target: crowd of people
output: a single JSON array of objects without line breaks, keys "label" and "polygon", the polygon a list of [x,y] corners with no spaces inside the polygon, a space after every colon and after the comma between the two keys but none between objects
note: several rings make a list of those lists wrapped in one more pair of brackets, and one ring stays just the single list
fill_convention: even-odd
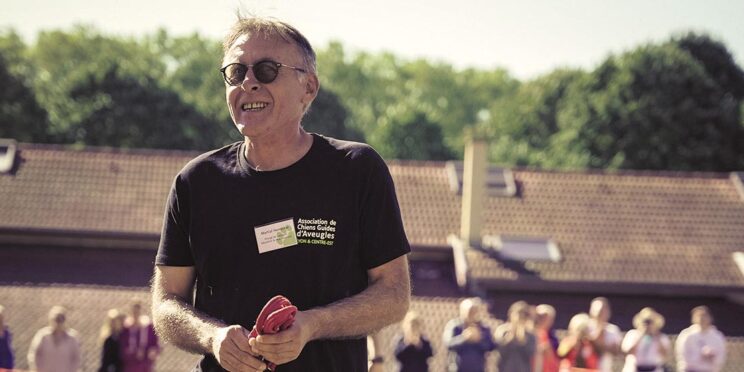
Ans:
[{"label": "crowd of people", "polygon": [[[101,356],[99,372],[150,372],[154,370],[155,362],[160,352],[159,341],[149,317],[142,313],[142,303],[134,299],[130,304],[128,313],[117,309],[111,309],[107,313],[100,332]],[[77,331],[66,324],[67,310],[61,306],[53,306],[48,313],[49,325],[38,330],[32,339],[27,356],[29,369],[38,372],[77,372],[81,370],[81,352],[80,337]],[[13,370],[16,364],[12,344],[11,332],[4,323],[4,308],[0,305],[0,371]]]},{"label": "crowd of people", "polygon": [[[485,304],[478,298],[465,299],[460,304],[460,316],[448,322],[443,332],[443,343],[448,351],[448,370],[455,372],[482,372],[486,370],[488,353],[498,351],[498,370],[504,372],[562,372],[589,371],[608,372],[613,370],[613,363],[617,356],[624,356],[623,372],[649,371],[664,372],[672,360],[671,356],[676,352],[676,370],[680,372],[719,372],[724,365],[726,354],[725,337],[714,325],[710,310],[704,305],[691,310],[691,326],[681,332],[673,345],[668,336],[663,333],[664,317],[652,308],[646,307],[634,316],[632,329],[623,334],[620,328],[610,322],[611,312],[609,301],[602,296],[591,301],[588,313],[580,313],[573,316],[562,339],[558,338],[553,327],[556,311],[551,305],[543,304],[533,306],[521,300],[511,305],[504,322],[492,330],[482,320]],[[395,341],[395,356],[402,372],[420,372],[429,370],[428,361],[433,355],[430,341],[421,331],[421,321],[416,313],[409,313],[402,324],[402,332]]]}]

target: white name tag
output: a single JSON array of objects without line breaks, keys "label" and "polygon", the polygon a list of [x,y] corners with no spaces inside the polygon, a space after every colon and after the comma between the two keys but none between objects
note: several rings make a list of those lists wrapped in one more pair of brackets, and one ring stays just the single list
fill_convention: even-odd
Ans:
[{"label": "white name tag", "polygon": [[266,225],[259,226],[254,228],[258,247],[259,253],[265,253],[271,251],[296,245],[298,244],[293,218],[289,218],[289,219],[271,223]]}]

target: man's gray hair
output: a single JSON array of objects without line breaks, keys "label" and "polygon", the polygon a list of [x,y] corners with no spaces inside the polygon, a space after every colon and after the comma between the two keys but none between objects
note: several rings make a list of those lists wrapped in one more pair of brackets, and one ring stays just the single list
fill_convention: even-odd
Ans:
[{"label": "man's gray hair", "polygon": [[309,42],[301,32],[294,27],[285,22],[270,18],[254,16],[244,16],[238,13],[238,18],[223,41],[223,55],[227,53],[237,39],[243,35],[262,35],[267,38],[274,38],[279,37],[285,41],[296,45],[299,49],[303,59],[304,67],[313,74],[317,74],[316,54]]}]

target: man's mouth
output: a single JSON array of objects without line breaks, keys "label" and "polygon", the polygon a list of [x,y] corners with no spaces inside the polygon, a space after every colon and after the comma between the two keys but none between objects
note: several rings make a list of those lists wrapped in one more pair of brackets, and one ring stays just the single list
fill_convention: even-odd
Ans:
[{"label": "man's mouth", "polygon": [[268,103],[264,102],[253,102],[249,103],[245,103],[241,105],[241,109],[244,111],[259,111],[263,109],[268,106]]}]

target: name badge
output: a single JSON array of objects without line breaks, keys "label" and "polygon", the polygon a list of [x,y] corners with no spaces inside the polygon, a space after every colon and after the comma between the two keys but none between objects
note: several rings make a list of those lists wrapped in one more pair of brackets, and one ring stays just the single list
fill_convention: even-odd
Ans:
[{"label": "name badge", "polygon": [[293,218],[288,219],[260,226],[254,227],[259,253],[264,253],[296,245],[298,244]]}]

